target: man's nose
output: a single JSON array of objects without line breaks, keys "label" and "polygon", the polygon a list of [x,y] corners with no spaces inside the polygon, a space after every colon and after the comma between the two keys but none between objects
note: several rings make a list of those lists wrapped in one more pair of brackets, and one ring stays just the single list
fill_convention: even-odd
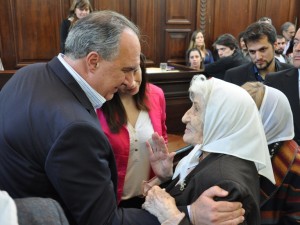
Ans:
[{"label": "man's nose", "polygon": [[126,85],[128,87],[132,86],[134,79],[134,71],[130,71],[132,72],[127,72],[125,75],[124,85]]},{"label": "man's nose", "polygon": [[260,59],[262,56],[262,55],[258,50],[255,54],[256,59]]},{"label": "man's nose", "polygon": [[299,43],[295,43],[294,46],[294,51],[300,51],[300,44]]}]

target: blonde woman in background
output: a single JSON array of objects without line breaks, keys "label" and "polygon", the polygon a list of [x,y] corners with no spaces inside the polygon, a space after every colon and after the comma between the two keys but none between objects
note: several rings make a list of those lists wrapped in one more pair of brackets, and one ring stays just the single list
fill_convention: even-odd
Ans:
[{"label": "blonde woman in background", "polygon": [[205,44],[204,36],[201,30],[197,30],[193,32],[190,42],[188,50],[192,49],[193,48],[197,48],[200,50],[202,58],[204,59],[203,61],[204,65],[207,64],[214,62],[214,59],[212,53],[209,49],[206,49]]}]

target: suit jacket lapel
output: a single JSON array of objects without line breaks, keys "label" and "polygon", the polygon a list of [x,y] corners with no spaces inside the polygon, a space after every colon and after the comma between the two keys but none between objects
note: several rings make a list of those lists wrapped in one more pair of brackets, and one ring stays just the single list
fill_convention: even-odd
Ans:
[{"label": "suit jacket lapel", "polygon": [[54,57],[48,64],[51,69],[54,73],[70,90],[82,105],[86,108],[89,113],[95,117],[97,117],[97,116],[93,107],[91,103],[84,92],[76,81],[72,76],[61,63],[58,59],[57,57]]},{"label": "suit jacket lapel", "polygon": [[[298,73],[298,69],[291,69],[293,70],[289,70],[283,78],[287,80],[281,83],[284,85],[285,92],[289,100],[293,113],[293,115],[298,115],[300,115],[300,111],[299,92],[299,86]],[[295,117],[293,118],[295,122],[294,124],[298,125],[297,129],[300,130],[300,125],[299,127],[300,121],[300,117],[298,116],[297,117],[293,116]]]},{"label": "suit jacket lapel", "polygon": [[249,65],[247,69],[247,73],[248,75],[247,74],[248,80],[247,78],[246,82],[251,81],[257,81],[254,73],[254,65],[251,61],[251,63],[249,63]]}]

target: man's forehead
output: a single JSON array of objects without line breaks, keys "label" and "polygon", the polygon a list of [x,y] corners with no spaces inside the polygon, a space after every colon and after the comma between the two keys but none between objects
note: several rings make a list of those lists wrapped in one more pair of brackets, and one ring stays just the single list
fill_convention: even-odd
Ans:
[{"label": "man's forehead", "polygon": [[289,32],[294,31],[295,31],[295,27],[292,25],[290,26],[289,26],[288,30]]},{"label": "man's forehead", "polygon": [[258,50],[262,48],[268,48],[271,44],[268,42],[264,42],[266,41],[258,40],[260,41],[252,42],[247,43],[248,50]]},{"label": "man's forehead", "polygon": [[277,42],[285,42],[285,38],[277,38]]},{"label": "man's forehead", "polygon": [[227,48],[227,46],[221,45],[216,45],[216,49],[223,49]]}]

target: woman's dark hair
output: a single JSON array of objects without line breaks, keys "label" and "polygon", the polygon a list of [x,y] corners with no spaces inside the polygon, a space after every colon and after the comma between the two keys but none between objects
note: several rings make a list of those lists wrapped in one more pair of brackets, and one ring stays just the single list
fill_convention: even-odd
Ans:
[{"label": "woman's dark hair", "polygon": [[[120,97],[118,93],[115,93],[113,98],[105,103],[103,104],[102,108],[101,108],[106,119],[108,125],[112,133],[118,133],[122,126],[127,124],[128,120],[128,116],[127,115],[124,107],[121,101]],[[140,63],[142,79],[139,91],[137,94],[133,96],[137,109],[142,110],[149,111],[149,109],[146,103],[147,99],[146,91],[146,83],[147,85],[146,74],[145,63],[146,59],[144,55],[141,54],[140,59]]]},{"label": "woman's dark hair", "polygon": [[228,47],[232,50],[234,50],[239,49],[239,45],[235,37],[232,35],[228,33],[221,35],[217,38],[217,40],[213,43],[213,47],[216,48],[216,45],[222,45]]}]

